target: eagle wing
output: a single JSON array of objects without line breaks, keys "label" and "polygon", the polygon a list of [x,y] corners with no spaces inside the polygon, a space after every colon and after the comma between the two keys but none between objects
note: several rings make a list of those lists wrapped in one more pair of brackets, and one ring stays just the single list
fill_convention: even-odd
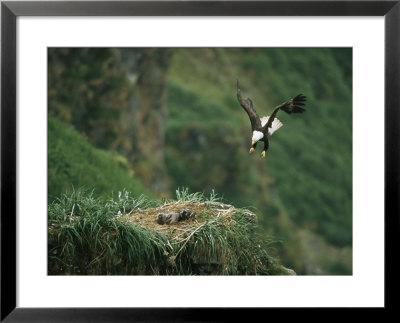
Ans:
[{"label": "eagle wing", "polygon": [[305,105],[306,98],[307,97],[302,94],[298,94],[297,96],[277,106],[269,118],[267,124],[262,128],[265,130],[272,127],[272,124],[278,111],[281,109],[287,113],[289,114],[296,113],[302,113],[306,110],[302,107]]},{"label": "eagle wing", "polygon": [[239,102],[242,107],[246,112],[248,115],[251,122],[252,130],[256,129],[261,127],[261,121],[257,113],[253,107],[253,104],[250,98],[244,99],[242,98],[239,83],[239,81],[237,81],[237,98]]}]

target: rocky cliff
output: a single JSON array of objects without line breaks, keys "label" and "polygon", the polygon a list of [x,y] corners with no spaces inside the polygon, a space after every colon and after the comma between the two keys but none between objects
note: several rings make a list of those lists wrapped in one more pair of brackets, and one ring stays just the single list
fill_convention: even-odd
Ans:
[{"label": "rocky cliff", "polygon": [[86,135],[91,143],[98,147],[115,150],[127,158],[132,167],[134,172],[144,183],[148,187],[159,196],[168,196],[170,191],[164,158],[164,140],[166,112],[166,76],[171,56],[171,50],[147,48],[141,49],[115,49],[55,48],[49,50],[49,113],[64,121],[70,123],[82,133]]}]

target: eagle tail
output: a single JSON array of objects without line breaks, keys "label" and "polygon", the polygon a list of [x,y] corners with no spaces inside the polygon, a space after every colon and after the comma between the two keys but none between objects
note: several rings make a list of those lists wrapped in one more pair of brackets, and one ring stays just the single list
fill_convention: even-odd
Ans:
[{"label": "eagle tail", "polygon": [[[279,119],[275,118],[274,119],[270,128],[268,129],[269,135],[273,135],[272,134],[283,126],[282,122]],[[268,116],[261,118],[263,125],[263,126],[268,122],[269,116]]]},{"label": "eagle tail", "polygon": [[275,118],[272,123],[271,130],[271,134],[281,128],[283,125],[281,121],[279,119]]},{"label": "eagle tail", "polygon": [[305,96],[302,94],[298,94],[298,95],[289,101],[280,108],[289,114],[294,113],[302,113],[306,110],[302,107],[305,105],[306,100],[306,96]]}]

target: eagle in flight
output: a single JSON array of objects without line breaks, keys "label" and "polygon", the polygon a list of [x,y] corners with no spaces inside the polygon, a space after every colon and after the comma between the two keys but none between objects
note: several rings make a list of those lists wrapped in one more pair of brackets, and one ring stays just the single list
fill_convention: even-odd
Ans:
[{"label": "eagle in flight", "polygon": [[249,153],[253,153],[257,145],[258,141],[262,140],[264,143],[264,148],[260,156],[264,159],[269,146],[269,137],[283,125],[275,116],[280,109],[289,114],[296,113],[302,113],[306,110],[302,107],[305,105],[306,98],[303,94],[299,94],[295,97],[277,106],[274,110],[271,116],[265,116],[260,119],[253,107],[253,104],[250,98],[242,99],[241,92],[239,85],[239,81],[237,81],[237,97],[240,104],[247,113],[250,119],[252,130],[252,141]]}]

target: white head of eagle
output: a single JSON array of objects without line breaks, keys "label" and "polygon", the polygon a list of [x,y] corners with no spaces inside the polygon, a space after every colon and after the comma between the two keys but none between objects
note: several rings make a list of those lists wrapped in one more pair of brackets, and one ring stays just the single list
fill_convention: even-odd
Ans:
[{"label": "white head of eagle", "polygon": [[260,131],[254,130],[252,136],[252,145],[253,145],[264,137],[264,134]]},{"label": "white head of eagle", "polygon": [[305,105],[306,98],[304,95],[300,94],[293,98],[275,107],[271,116],[265,116],[260,119],[253,107],[253,104],[250,98],[242,99],[241,92],[239,85],[239,81],[237,81],[237,97],[240,104],[248,115],[251,122],[252,130],[252,139],[250,153],[254,152],[258,142],[261,140],[264,142],[264,148],[260,156],[264,158],[269,146],[269,137],[276,131],[284,125],[275,117],[278,111],[281,109],[289,114],[296,113],[302,113],[306,110],[302,107]]}]

